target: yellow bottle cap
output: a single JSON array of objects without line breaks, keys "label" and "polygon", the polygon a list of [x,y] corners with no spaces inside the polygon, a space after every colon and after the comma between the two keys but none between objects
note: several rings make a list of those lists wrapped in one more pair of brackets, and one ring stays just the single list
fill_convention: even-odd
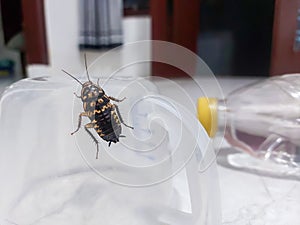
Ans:
[{"label": "yellow bottle cap", "polygon": [[209,136],[210,137],[214,137],[217,131],[217,127],[218,123],[217,118],[217,99],[215,98],[210,98],[202,97],[198,99],[198,104],[197,108],[198,114],[198,119],[201,123],[207,132]]}]

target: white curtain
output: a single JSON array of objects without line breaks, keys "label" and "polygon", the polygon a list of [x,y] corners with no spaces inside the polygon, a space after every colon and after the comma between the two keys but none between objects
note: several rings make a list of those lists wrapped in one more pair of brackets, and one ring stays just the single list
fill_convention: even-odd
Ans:
[{"label": "white curtain", "polygon": [[82,48],[105,48],[114,47],[122,44],[123,36],[122,26],[123,10],[123,0],[80,0],[80,41],[79,46]]}]

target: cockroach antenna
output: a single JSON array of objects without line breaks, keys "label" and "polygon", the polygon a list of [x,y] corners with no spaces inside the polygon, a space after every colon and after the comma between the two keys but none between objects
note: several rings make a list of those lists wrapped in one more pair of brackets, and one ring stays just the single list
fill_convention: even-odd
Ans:
[{"label": "cockroach antenna", "polygon": [[110,148],[111,143],[118,143],[120,138],[124,137],[126,136],[121,134],[122,130],[121,124],[129,128],[133,129],[134,128],[124,123],[120,113],[117,105],[112,103],[111,101],[117,102],[121,102],[126,98],[119,99],[106,95],[104,90],[98,85],[98,86],[91,81],[88,71],[86,54],[84,54],[85,65],[88,81],[83,83],[66,71],[62,70],[64,72],[74,79],[82,85],[81,95],[79,96],[75,93],[74,93],[76,97],[80,98],[83,104],[84,112],[80,113],[78,119],[78,124],[76,130],[71,133],[72,135],[79,131],[81,125],[82,117],[84,116],[90,118],[90,123],[85,124],[85,129],[88,134],[96,144],[97,148],[96,155],[96,159],[98,159],[99,149],[99,141],[90,130],[89,128],[93,128],[100,138],[107,142]]},{"label": "cockroach antenna", "polygon": [[85,66],[88,80],[91,82],[90,77],[88,71],[87,64],[87,60],[86,53],[84,53]]},{"label": "cockroach antenna", "polygon": [[83,86],[83,83],[81,82],[76,78],[72,75],[66,71],[62,69],[62,71],[71,77]]}]

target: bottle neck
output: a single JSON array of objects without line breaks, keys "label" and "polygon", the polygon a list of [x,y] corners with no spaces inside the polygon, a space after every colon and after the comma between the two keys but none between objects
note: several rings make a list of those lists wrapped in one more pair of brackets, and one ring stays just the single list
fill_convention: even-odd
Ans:
[{"label": "bottle neck", "polygon": [[218,131],[223,133],[226,127],[226,121],[228,114],[228,109],[226,103],[227,103],[226,99],[220,99],[222,100],[218,100],[217,105],[217,129]]},{"label": "bottle neck", "polygon": [[202,97],[198,99],[197,111],[198,113],[198,118],[202,125],[205,129],[210,137],[213,138],[215,137],[217,133],[223,134],[226,124],[226,118],[225,116],[228,110],[227,109],[226,104],[226,100],[220,100],[216,98],[210,98]]}]

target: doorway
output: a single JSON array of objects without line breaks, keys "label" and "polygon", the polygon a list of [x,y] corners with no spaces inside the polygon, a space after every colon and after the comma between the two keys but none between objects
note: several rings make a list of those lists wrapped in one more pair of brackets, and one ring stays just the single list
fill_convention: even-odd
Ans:
[{"label": "doorway", "polygon": [[229,0],[202,0],[200,8],[200,22],[197,53],[208,65],[213,71],[217,75],[262,76],[268,76],[270,69],[274,11],[275,0],[245,0],[241,1]]}]

